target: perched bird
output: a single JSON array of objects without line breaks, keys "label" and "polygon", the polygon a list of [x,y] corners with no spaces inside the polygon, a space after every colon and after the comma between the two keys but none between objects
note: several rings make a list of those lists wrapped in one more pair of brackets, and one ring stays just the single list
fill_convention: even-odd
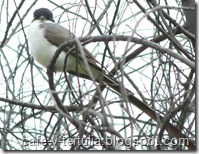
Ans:
[{"label": "perched bird", "polygon": [[[61,25],[54,23],[53,16],[52,12],[46,8],[39,8],[34,13],[34,18],[29,28],[27,35],[29,49],[34,59],[39,63],[45,67],[47,67],[51,64],[51,60],[52,60],[56,52],[58,47],[63,43],[67,41],[75,39],[75,35]],[[95,59],[87,49],[83,47],[84,54],[85,56],[83,57],[78,49],[79,47],[75,48],[67,46],[63,50],[59,56],[56,60],[54,67],[54,71],[59,72],[67,72],[79,77],[81,77],[110,85],[113,87],[117,85],[114,89],[119,92],[119,86],[117,82],[113,79],[104,73],[104,70],[99,66],[99,62]],[[67,111],[63,110],[62,106],[56,101],[55,105],[57,109],[62,115],[67,116]],[[82,58],[86,58],[88,65],[86,65]],[[88,72],[87,66],[89,66],[90,72]],[[94,107],[93,105],[89,107]]]},{"label": "perched bird", "polygon": [[[55,23],[54,24],[53,15],[51,11],[45,8],[39,8],[34,13],[34,17],[33,21],[30,25],[29,30],[27,34],[29,49],[34,59],[38,62],[45,67],[49,66],[54,55],[57,49],[60,45],[66,41],[72,40],[76,37],[71,32],[62,26]],[[109,86],[113,89],[123,97],[128,98],[128,101],[133,104],[148,115],[153,119],[157,121],[157,116],[159,121],[160,120],[164,121],[165,119],[146,104],[134,96],[132,92],[127,89],[123,87],[126,91],[126,95],[124,97],[121,93],[121,90],[118,82],[111,76],[104,73],[104,69],[100,66],[98,62],[89,52],[86,48],[83,48],[85,56],[95,81],[103,83]],[[74,48],[71,52],[71,47],[65,47],[59,56],[55,63],[54,68],[56,72],[61,72],[65,71],[74,75],[88,79],[91,79],[81,55],[79,51]],[[167,123],[165,127],[172,134],[177,138],[182,137],[187,137],[180,133],[178,129],[169,123]],[[195,147],[195,145],[189,140],[191,147]]]},{"label": "perched bird", "polygon": [[[38,62],[45,67],[49,66],[54,55],[58,47],[63,43],[70,40],[74,39],[76,37],[71,32],[62,26],[55,23],[54,24],[53,15],[51,11],[45,8],[39,8],[34,13],[34,17],[33,21],[30,26],[27,35],[28,40],[29,48],[34,59]],[[54,67],[55,71],[60,72],[65,71],[74,75],[88,79],[91,79],[88,73],[80,53],[74,49],[71,53],[70,51],[71,47],[66,47],[61,53],[58,58],[56,62]],[[98,62],[85,47],[84,50],[85,56],[95,81],[103,83],[107,85],[113,89],[119,94],[121,94],[121,89],[119,83],[111,76],[105,74],[103,69],[98,64]],[[122,88],[126,90],[126,98],[136,106],[142,110],[150,116],[156,119],[156,115],[152,109],[146,104],[141,101],[134,96],[132,92],[125,88]]]},{"label": "perched bird", "polygon": [[[34,59],[39,63],[45,67],[49,66],[54,55],[57,49],[60,45],[66,41],[72,40],[77,37],[73,34],[69,30],[58,24],[54,23],[53,14],[49,9],[45,8],[41,8],[34,11],[34,18],[30,26],[27,34],[29,49]],[[65,71],[74,75],[88,79],[91,79],[88,72],[84,62],[83,61],[80,52],[76,51],[75,48],[71,51],[71,47],[66,47],[62,53],[59,56],[54,66],[54,70],[57,72],[61,72]],[[119,86],[117,81],[111,76],[106,75],[103,70],[99,63],[86,48],[83,47],[85,56],[92,74],[96,82],[101,82],[113,88],[117,91],[119,91]]]}]

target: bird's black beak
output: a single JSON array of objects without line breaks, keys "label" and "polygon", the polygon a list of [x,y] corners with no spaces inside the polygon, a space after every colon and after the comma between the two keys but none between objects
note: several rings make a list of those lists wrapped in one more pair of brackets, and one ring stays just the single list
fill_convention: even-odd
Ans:
[{"label": "bird's black beak", "polygon": [[[43,21],[47,20],[45,16],[42,16],[38,19],[42,21]],[[55,22],[53,18],[49,18],[51,19],[47,19],[53,22]],[[32,20],[32,22],[37,19],[35,18]]]}]

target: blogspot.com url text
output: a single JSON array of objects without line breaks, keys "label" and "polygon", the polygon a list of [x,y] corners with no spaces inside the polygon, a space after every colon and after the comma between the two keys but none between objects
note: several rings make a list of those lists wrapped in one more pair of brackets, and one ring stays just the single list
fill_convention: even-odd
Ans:
[{"label": "blogspot.com url text", "polygon": [[167,146],[184,145],[189,145],[189,139],[187,138],[163,138],[162,137],[161,142],[159,138],[150,137],[136,138],[127,138],[125,139],[112,136],[114,137],[112,137],[106,136],[104,141],[99,138],[94,138],[90,136],[83,138],[78,137],[72,138],[64,137],[57,139],[58,138],[51,139],[47,139],[40,136],[37,136],[39,137],[33,139],[29,138],[25,138],[22,140],[22,144],[25,146],[44,146],[49,145],[53,148],[55,148],[57,144],[61,145],[60,144],[64,146],[81,145],[88,146],[92,145],[99,146],[105,145],[108,146],[114,145],[115,146],[120,146],[120,147],[124,146],[129,148],[139,146],[152,146],[163,145]]}]

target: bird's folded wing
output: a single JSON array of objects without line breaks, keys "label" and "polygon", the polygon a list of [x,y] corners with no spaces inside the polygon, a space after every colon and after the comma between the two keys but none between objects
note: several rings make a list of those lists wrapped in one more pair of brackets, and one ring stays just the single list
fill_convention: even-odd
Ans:
[{"label": "bird's folded wing", "polygon": [[[57,24],[51,23],[44,23],[40,25],[40,28],[44,28],[45,31],[44,32],[45,36],[48,41],[49,42],[54,45],[58,47],[63,43],[66,41],[73,40],[75,37],[75,35],[68,30],[62,26]],[[99,63],[92,55],[87,49],[83,48],[84,50],[85,56],[87,59],[88,63],[95,67],[99,70],[101,71],[101,68],[96,64]],[[64,50],[64,52],[68,52],[72,47],[66,47]],[[71,52],[72,55],[77,56],[76,54],[78,53],[79,55],[79,52],[76,52],[75,50]],[[81,56],[77,55],[80,57],[77,57],[81,59]]]}]

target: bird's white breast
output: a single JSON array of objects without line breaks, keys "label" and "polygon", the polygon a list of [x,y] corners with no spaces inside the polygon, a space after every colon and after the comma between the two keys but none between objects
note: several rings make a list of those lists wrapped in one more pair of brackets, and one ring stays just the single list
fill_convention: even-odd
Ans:
[{"label": "bird's white breast", "polygon": [[[47,67],[49,66],[54,55],[58,47],[54,45],[47,41],[44,34],[45,32],[44,28],[41,28],[40,24],[43,24],[44,21],[39,20],[35,20],[30,26],[27,34],[29,49],[34,59],[39,63],[45,67]],[[63,50],[56,61],[54,68],[56,72],[64,72],[62,71],[77,72],[77,70],[79,74],[83,74],[88,75],[88,73],[86,71],[84,63],[81,61],[77,61],[76,56],[70,54],[66,56],[66,54]],[[97,71],[96,70],[94,67],[90,67],[94,77],[97,78],[100,76],[101,72]],[[44,22],[48,22],[52,23],[53,22],[47,21]],[[67,60],[65,59],[67,56]],[[56,26],[53,27],[56,28]],[[65,71],[64,69],[65,67]]]},{"label": "bird's white breast", "polygon": [[[35,60],[39,63],[45,67],[48,67],[56,51],[57,47],[54,45],[48,42],[44,36],[44,29],[39,27],[41,23],[42,25],[42,21],[37,20],[30,24],[30,26],[27,35],[29,48],[32,55]],[[55,70],[58,71],[63,71],[66,53],[62,52],[56,62],[55,66]],[[67,65],[74,65],[71,58],[68,57],[67,60]]]}]

